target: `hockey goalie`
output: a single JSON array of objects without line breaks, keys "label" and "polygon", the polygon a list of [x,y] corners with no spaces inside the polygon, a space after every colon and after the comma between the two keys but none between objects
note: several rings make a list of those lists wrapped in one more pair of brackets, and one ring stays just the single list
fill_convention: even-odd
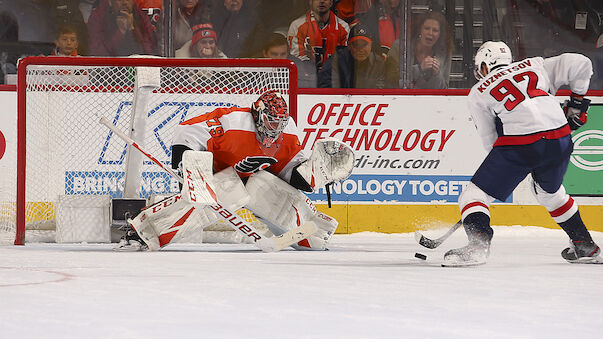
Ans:
[{"label": "hockey goalie", "polygon": [[354,165],[354,155],[351,148],[337,139],[331,138],[317,140],[309,157],[303,151],[297,135],[297,128],[289,113],[286,102],[278,92],[268,91],[263,94],[248,108],[218,108],[213,111],[187,120],[176,127],[172,148],[172,167],[181,173],[183,179],[182,192],[147,207],[133,219],[129,220],[130,228],[115,249],[121,251],[157,250],[194,229],[207,227],[217,221],[216,210],[212,208],[212,201],[219,201],[231,211],[244,207],[265,224],[273,235],[277,236],[310,222],[315,226],[309,236],[291,246],[298,250],[325,250],[338,225],[335,219],[317,210],[311,201],[302,191],[309,192],[334,182],[339,182],[348,178]]}]

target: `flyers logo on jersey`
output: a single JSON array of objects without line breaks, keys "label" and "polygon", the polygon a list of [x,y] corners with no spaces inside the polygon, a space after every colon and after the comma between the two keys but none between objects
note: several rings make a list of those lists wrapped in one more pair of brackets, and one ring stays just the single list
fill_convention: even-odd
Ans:
[{"label": "flyers logo on jersey", "polygon": [[272,157],[258,156],[249,156],[244,159],[238,162],[234,167],[237,172],[242,173],[254,173],[258,171],[263,170],[276,163],[277,159]]}]

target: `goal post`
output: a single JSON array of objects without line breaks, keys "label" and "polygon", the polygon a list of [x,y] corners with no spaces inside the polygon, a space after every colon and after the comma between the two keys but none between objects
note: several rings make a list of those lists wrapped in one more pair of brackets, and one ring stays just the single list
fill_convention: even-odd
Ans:
[{"label": "goal post", "polygon": [[[292,117],[296,118],[297,69],[292,61],[277,59],[188,59],[129,57],[26,57],[18,63],[16,179],[10,189],[8,201],[0,201],[0,233],[14,234],[14,244],[21,245],[27,241],[26,230],[52,230],[56,228],[58,204],[67,196],[80,198],[106,196],[112,199],[136,197],[146,199],[152,196],[175,194],[178,189],[177,181],[166,174],[157,166],[145,160],[129,168],[128,146],[104,126],[98,123],[100,115],[105,117],[121,130],[133,137],[163,163],[171,167],[171,141],[174,127],[184,120],[209,112],[218,107],[249,107],[254,100],[267,90],[273,90],[282,94],[287,101]],[[141,81],[143,72],[151,78]],[[131,193],[125,194],[126,180]],[[132,180],[138,181],[131,190]]]}]

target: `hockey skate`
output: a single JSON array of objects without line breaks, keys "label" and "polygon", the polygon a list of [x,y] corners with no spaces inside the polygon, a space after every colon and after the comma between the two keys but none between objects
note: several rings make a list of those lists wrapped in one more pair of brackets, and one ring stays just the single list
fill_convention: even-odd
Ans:
[{"label": "hockey skate", "polygon": [[145,243],[140,237],[135,230],[129,227],[125,232],[124,236],[120,240],[120,242],[112,249],[115,251],[132,252],[143,251],[147,251],[148,247]]},{"label": "hockey skate", "polygon": [[600,255],[601,249],[591,240],[581,240],[579,241],[570,241],[570,247],[566,248],[561,252],[561,256],[570,263],[591,264],[603,264],[603,259]]},{"label": "hockey skate", "polygon": [[466,246],[459,248],[450,250],[445,253],[444,258],[443,267],[460,267],[482,265],[486,263],[489,255],[490,241],[473,240]]}]

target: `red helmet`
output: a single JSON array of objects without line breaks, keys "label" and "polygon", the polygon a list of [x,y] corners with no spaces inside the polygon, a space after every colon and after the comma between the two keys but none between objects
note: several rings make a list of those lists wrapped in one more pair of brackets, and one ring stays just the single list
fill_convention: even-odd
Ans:
[{"label": "red helmet", "polygon": [[289,115],[286,102],[281,94],[274,91],[268,91],[260,96],[257,101],[252,104],[251,111],[256,125],[258,141],[265,147],[270,147],[280,136],[288,123]]}]

